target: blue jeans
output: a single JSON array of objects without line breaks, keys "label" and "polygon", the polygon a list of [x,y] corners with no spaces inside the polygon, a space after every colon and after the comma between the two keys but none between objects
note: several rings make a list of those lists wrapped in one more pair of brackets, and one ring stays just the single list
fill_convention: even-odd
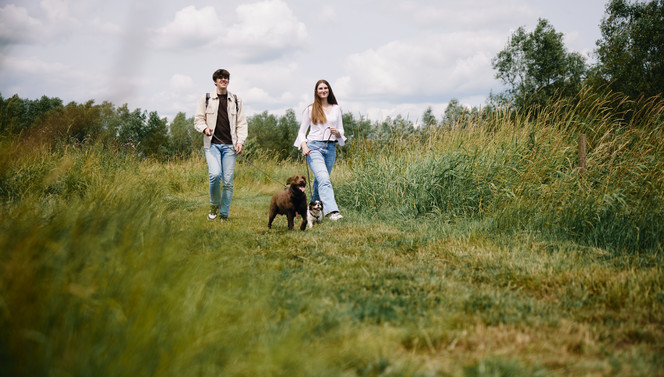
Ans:
[{"label": "blue jeans", "polygon": [[330,175],[336,159],[336,143],[330,142],[310,141],[306,143],[311,152],[306,157],[307,163],[314,175],[314,181],[312,185],[312,196],[311,200],[321,200],[323,204],[323,209],[325,216],[331,212],[338,211],[338,207],[335,198],[334,193],[330,179]]},{"label": "blue jeans", "polygon": [[233,191],[233,182],[236,154],[232,144],[211,144],[210,148],[205,148],[205,156],[207,161],[209,174],[209,183],[210,205],[220,206],[220,216],[224,217],[228,217]]}]

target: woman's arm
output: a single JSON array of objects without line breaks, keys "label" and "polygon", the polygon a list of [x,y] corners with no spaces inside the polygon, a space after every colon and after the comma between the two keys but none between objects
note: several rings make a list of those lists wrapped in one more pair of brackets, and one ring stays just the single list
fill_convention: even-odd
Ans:
[{"label": "woman's arm", "polygon": [[346,138],[344,134],[342,115],[340,107],[336,104],[336,109],[338,112],[338,118],[336,123],[336,127],[334,127],[335,131],[336,131],[335,135],[340,146],[342,146],[345,144]]}]

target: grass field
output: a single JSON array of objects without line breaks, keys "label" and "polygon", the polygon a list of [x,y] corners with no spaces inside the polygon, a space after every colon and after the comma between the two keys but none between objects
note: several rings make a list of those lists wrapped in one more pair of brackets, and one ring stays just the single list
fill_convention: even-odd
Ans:
[{"label": "grass field", "polygon": [[[379,219],[349,209],[340,223],[326,222],[310,231],[287,231],[285,218],[280,217],[271,231],[266,228],[269,197],[280,188],[247,165],[240,165],[230,222],[206,222],[207,201],[204,161],[195,159],[166,165],[122,161],[105,176],[100,169],[99,156],[72,153],[52,162],[51,182],[67,182],[67,173],[85,177],[86,193],[82,197],[64,189],[38,198],[27,194],[19,203],[4,207],[2,226],[2,358],[3,375],[81,375],[372,376],[619,375],[650,376],[664,373],[662,353],[664,288],[661,253],[614,255],[604,250],[568,242],[550,242],[528,231],[506,236],[486,233],[481,222],[426,219]],[[293,171],[303,171],[303,164],[280,165],[274,161],[268,168],[269,173],[284,179]]]},{"label": "grass field", "polygon": [[[661,127],[595,136],[589,133],[589,171],[580,179],[574,161],[575,139],[556,127],[518,123],[516,127],[468,128],[442,132],[424,141],[358,144],[341,156],[332,176],[345,219],[335,223],[329,221],[304,232],[287,230],[285,217],[278,217],[271,231],[266,228],[269,198],[280,186],[248,164],[238,162],[231,218],[225,223],[205,221],[208,204],[206,165],[200,156],[168,163],[142,161],[93,146],[27,150],[9,142],[2,147],[0,243],[0,376],[651,376],[664,375],[664,282],[662,246],[662,180],[654,172],[663,167]],[[278,181],[306,170],[302,161],[282,162],[258,155],[253,161]],[[637,136],[639,143],[624,144]]]}]

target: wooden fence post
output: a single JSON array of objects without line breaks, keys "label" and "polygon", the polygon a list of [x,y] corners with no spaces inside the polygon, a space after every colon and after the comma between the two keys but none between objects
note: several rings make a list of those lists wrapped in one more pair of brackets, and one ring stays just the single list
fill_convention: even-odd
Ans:
[{"label": "wooden fence post", "polygon": [[586,135],[584,134],[580,134],[578,140],[578,159],[579,173],[582,174],[586,171],[587,166],[586,165]]}]

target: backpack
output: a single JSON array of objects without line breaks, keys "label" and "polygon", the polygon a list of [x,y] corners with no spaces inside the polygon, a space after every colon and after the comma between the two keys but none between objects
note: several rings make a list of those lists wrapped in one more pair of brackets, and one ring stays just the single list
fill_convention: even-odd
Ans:
[{"label": "backpack", "polygon": [[[239,105],[237,99],[237,97],[234,93],[233,96],[235,101],[236,109],[236,113],[239,112]],[[207,92],[206,95],[206,109],[207,107],[209,102],[210,96],[211,96],[209,92]]]}]

